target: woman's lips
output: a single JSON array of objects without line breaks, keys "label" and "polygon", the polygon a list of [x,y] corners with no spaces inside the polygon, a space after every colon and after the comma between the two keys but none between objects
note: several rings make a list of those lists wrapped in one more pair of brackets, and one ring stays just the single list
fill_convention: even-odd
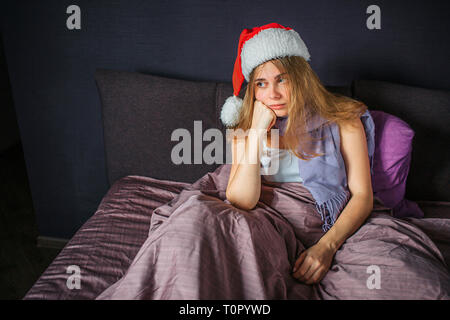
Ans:
[{"label": "woman's lips", "polygon": [[282,105],[273,105],[269,106],[270,108],[274,110],[278,110],[284,108],[285,104],[280,104]]}]

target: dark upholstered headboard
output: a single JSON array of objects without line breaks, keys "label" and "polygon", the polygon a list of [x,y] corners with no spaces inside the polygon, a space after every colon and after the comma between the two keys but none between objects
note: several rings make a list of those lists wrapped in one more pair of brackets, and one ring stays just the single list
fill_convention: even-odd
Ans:
[{"label": "dark upholstered headboard", "polygon": [[[110,185],[122,177],[129,175],[140,175],[165,180],[192,182],[226,162],[225,145],[225,130],[219,118],[221,109],[226,98],[232,95],[233,91],[231,83],[206,82],[183,80],[133,72],[97,69],[95,76],[102,104],[104,139],[107,172]],[[416,132],[413,148],[413,157],[408,181],[406,197],[411,200],[431,200],[450,201],[450,190],[448,183],[450,179],[450,92],[424,89],[385,82],[361,80],[355,81],[347,87],[326,87],[330,91],[344,94],[362,101],[372,110],[381,110],[397,116],[408,123]],[[170,139],[176,129],[191,133],[191,164],[173,164],[171,157],[172,149],[182,141]],[[217,156],[221,159],[221,163],[205,164],[201,152],[215,139],[203,141],[197,145],[193,141],[201,142],[206,130],[213,128],[220,130],[223,144]],[[199,163],[195,164],[194,153],[198,156]],[[240,91],[243,98],[244,88]]]}]

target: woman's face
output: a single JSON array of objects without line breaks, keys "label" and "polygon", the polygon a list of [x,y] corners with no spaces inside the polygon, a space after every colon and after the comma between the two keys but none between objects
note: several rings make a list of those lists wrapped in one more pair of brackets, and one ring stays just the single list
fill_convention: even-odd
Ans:
[{"label": "woman's face", "polygon": [[288,116],[288,106],[290,99],[290,94],[288,74],[279,71],[275,65],[269,61],[260,66],[259,73],[257,71],[255,83],[255,98],[263,103],[274,111],[278,117]]}]

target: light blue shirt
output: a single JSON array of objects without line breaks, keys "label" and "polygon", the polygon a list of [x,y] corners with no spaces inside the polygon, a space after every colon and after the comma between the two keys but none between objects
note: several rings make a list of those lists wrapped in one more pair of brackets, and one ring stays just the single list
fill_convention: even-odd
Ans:
[{"label": "light blue shirt", "polygon": [[[300,176],[299,171],[298,159],[292,151],[285,149],[269,148],[266,143],[266,139],[263,139],[263,148],[260,159],[261,165],[261,169],[260,173],[266,180],[274,182],[303,182],[303,180]],[[275,166],[273,162],[276,161],[277,157],[279,162],[278,166],[278,170],[274,171]],[[272,164],[272,168],[268,167]]]}]

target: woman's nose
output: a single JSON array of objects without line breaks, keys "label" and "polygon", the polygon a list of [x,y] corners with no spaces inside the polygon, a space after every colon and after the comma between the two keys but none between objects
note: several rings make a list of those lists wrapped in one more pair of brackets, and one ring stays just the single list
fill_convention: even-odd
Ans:
[{"label": "woman's nose", "polygon": [[271,86],[271,88],[269,90],[269,94],[270,98],[275,99],[275,98],[279,98],[281,96],[279,88],[278,88],[275,86]]}]

